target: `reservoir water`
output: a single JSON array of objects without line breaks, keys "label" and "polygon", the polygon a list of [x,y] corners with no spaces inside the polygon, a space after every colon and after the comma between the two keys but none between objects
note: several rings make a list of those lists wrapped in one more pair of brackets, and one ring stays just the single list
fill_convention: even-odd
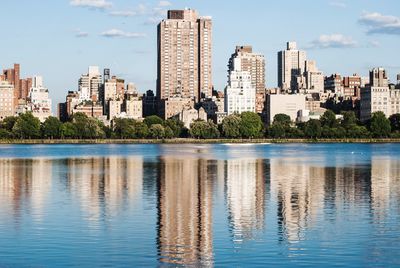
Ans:
[{"label": "reservoir water", "polygon": [[214,267],[400,267],[400,144],[272,144],[244,145],[223,144],[219,145],[0,145],[0,267],[174,267],[179,266]]}]

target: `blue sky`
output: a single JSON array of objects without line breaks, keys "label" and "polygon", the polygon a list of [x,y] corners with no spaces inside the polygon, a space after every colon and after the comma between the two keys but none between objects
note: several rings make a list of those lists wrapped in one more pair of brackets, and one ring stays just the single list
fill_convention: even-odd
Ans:
[{"label": "blue sky", "polygon": [[15,61],[22,64],[22,76],[42,75],[55,103],[63,101],[68,90],[76,90],[79,76],[87,71],[88,65],[98,65],[102,68],[108,67],[115,74],[135,83],[142,92],[148,89],[155,89],[156,73],[156,23],[165,16],[165,10],[189,7],[198,10],[200,14],[212,16],[214,25],[214,51],[213,65],[214,82],[216,89],[222,90],[226,82],[226,67],[229,57],[236,45],[251,44],[255,51],[265,55],[267,62],[267,87],[276,87],[276,53],[284,48],[287,40],[297,41],[299,47],[307,50],[308,58],[316,60],[319,68],[325,74],[340,73],[346,75],[356,73],[366,76],[371,67],[382,66],[387,69],[392,80],[400,70],[400,0],[291,0],[281,1],[251,0],[246,1],[232,0],[179,0],[163,1],[149,0],[145,1],[131,0],[15,0],[2,3],[0,21],[2,26],[0,46],[0,68],[9,68]]}]

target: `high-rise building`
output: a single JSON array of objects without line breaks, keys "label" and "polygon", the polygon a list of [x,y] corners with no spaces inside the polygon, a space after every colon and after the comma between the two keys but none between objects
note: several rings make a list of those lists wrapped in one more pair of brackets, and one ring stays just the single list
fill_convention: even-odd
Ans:
[{"label": "high-rise building", "polygon": [[381,68],[375,68],[370,71],[370,84],[364,88],[360,90],[361,94],[360,103],[360,120],[364,122],[370,119],[373,113],[379,111],[383,112],[387,118],[393,114],[400,113],[400,89],[396,89],[393,87],[389,87],[385,69]]},{"label": "high-rise building", "polygon": [[293,89],[297,87],[297,77],[303,75],[305,70],[306,52],[297,49],[296,42],[288,42],[286,50],[278,52],[278,87],[284,90],[289,90]]},{"label": "high-rise building", "polygon": [[7,81],[14,86],[14,106],[16,107],[18,104],[18,99],[22,99],[26,100],[29,90],[31,86],[31,79],[20,79],[20,75],[21,71],[20,68],[20,64],[14,64],[14,68],[10,69],[3,70],[3,73],[0,80],[5,81]]},{"label": "high-rise building", "polygon": [[14,85],[7,81],[0,81],[0,120],[2,120],[6,117],[10,116],[14,116],[15,111],[14,100]]},{"label": "high-rise building", "polygon": [[102,83],[102,77],[100,73],[99,68],[98,66],[89,66],[88,73],[86,74],[81,75],[80,79],[79,80],[79,92],[90,92],[90,97],[93,102],[97,102],[99,99],[99,91],[101,87]]},{"label": "high-rise building", "polygon": [[240,114],[247,111],[254,112],[256,111],[255,103],[256,105],[256,89],[252,86],[251,73],[248,71],[243,71],[241,67],[241,58],[235,58],[232,63],[232,67],[229,71],[228,78],[229,78],[227,87],[225,89],[225,112],[229,115],[236,113]]},{"label": "high-rise building", "polygon": [[305,78],[301,80],[305,81],[304,86],[305,93],[323,93],[324,91],[324,76],[322,72],[318,70],[317,65],[316,67],[316,62],[312,60],[306,60],[305,65],[305,69],[304,76],[300,76]]},{"label": "high-rise building", "polygon": [[148,116],[157,114],[157,106],[158,108],[157,101],[156,96],[155,96],[153,91],[152,90],[148,90],[144,95],[143,93],[142,101],[143,113],[143,117],[147,117]]},{"label": "high-rise building", "polygon": [[229,70],[234,70],[234,59],[240,59],[241,63],[241,67],[242,71],[246,71],[250,73],[251,77],[251,82],[252,86],[256,89],[256,113],[262,113],[264,108],[265,96],[265,59],[263,55],[256,53],[254,53],[251,46],[237,46],[234,54],[232,54],[228,64]]},{"label": "high-rise building", "polygon": [[35,76],[32,81],[32,87],[29,93],[29,99],[28,110],[31,111],[34,116],[38,118],[42,123],[48,117],[52,115],[51,106],[52,108],[52,102],[49,96],[49,91],[43,84],[43,78],[40,76]]},{"label": "high-rise building", "polygon": [[[121,105],[124,99],[125,93],[125,81],[116,77],[117,76],[112,76],[112,78],[106,80],[102,88],[101,101],[103,104],[103,108],[104,114],[108,116],[110,120],[113,119],[113,115],[117,115],[121,113],[121,109]],[[118,110],[117,107],[120,107]],[[113,110],[113,112],[110,111]]]},{"label": "high-rise building", "polygon": [[373,87],[387,87],[388,85],[388,80],[386,72],[387,71],[383,68],[375,68],[370,71],[370,86]]},{"label": "high-rise building", "polygon": [[351,75],[353,76],[344,77],[343,80],[344,96],[349,96],[347,97],[355,96],[359,97],[359,89],[360,89],[362,84],[362,80],[361,77],[356,74]]},{"label": "high-rise building", "polygon": [[137,120],[143,118],[143,105],[142,98],[137,95],[138,94],[133,94],[127,93],[124,100],[123,104],[122,109],[125,114],[126,117],[129,118],[135,119]]},{"label": "high-rise building", "polygon": [[187,9],[185,10],[169,10],[167,19],[161,21],[158,26],[158,66],[157,89],[157,97],[160,102],[172,97],[189,98],[198,103],[201,98],[212,97],[212,21],[210,17],[199,17],[195,10]]},{"label": "high-rise building", "polygon": [[332,74],[331,76],[327,77],[325,77],[324,81],[324,85],[325,91],[332,93],[343,94],[344,89],[343,86],[342,76],[339,74]]}]

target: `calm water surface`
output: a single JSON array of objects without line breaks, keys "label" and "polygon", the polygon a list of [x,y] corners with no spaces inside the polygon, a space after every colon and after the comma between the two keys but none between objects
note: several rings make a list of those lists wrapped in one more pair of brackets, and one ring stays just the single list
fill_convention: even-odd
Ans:
[{"label": "calm water surface", "polygon": [[36,145],[0,146],[0,267],[127,267],[182,266],[251,267],[258,266],[281,267],[400,267],[400,144],[371,145],[355,144],[228,145]]}]

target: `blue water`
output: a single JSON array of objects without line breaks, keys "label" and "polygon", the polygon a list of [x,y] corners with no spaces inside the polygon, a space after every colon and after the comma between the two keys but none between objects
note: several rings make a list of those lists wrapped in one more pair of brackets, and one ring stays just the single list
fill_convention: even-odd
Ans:
[{"label": "blue water", "polygon": [[224,144],[219,145],[0,145],[0,267],[152,267],[156,266],[275,267],[400,267],[400,144],[332,144],[242,145]]}]

